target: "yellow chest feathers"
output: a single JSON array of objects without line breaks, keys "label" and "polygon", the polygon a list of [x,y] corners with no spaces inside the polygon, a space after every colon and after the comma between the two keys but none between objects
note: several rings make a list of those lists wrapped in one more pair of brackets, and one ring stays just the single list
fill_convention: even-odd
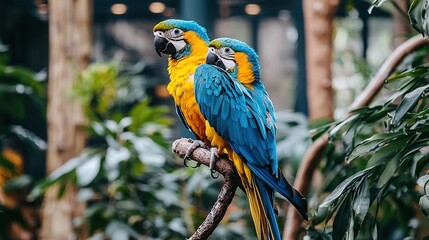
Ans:
[{"label": "yellow chest feathers", "polygon": [[168,86],[168,91],[173,97],[176,102],[185,94],[189,96],[193,96],[193,76],[197,67],[201,64],[205,63],[205,60],[208,49],[207,43],[203,40],[194,32],[189,31],[184,33],[184,38],[190,46],[190,51],[188,55],[181,58],[177,59],[170,58],[168,64],[168,71],[170,75],[170,82]]}]

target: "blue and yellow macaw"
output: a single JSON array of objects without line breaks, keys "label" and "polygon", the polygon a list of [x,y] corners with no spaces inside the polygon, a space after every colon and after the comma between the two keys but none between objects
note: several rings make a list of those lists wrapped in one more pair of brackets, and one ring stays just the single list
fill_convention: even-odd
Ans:
[{"label": "blue and yellow macaw", "polygon": [[[204,64],[208,49],[209,38],[205,29],[193,21],[189,21],[174,19],[169,19],[156,24],[153,29],[155,49],[158,54],[164,53],[169,55],[168,68],[170,79],[167,89],[172,96],[176,105],[176,111],[182,122],[191,132],[193,132],[200,141],[195,141],[193,145],[187,152],[187,156],[197,147],[203,143],[209,146],[214,146],[211,142],[223,142],[221,138],[215,131],[211,130],[207,131],[206,129],[211,129],[209,124],[202,115],[195,99],[193,77],[196,69],[199,65]],[[221,145],[216,145],[218,149],[211,149],[211,157],[213,160],[218,153],[217,150],[221,153],[225,147]]]},{"label": "blue and yellow macaw", "polygon": [[279,170],[276,152],[276,130],[274,108],[261,79],[258,57],[255,51],[242,41],[228,38],[219,38],[210,42],[206,60],[208,64],[203,64],[196,69],[194,80],[195,97],[203,115],[214,129],[209,129],[219,134],[224,142],[213,142],[214,146],[224,145],[230,158],[233,162],[239,174],[249,202],[251,213],[259,239],[281,239],[273,205],[275,191],[285,197],[300,213],[307,220],[307,203],[304,197],[290,185]]}]

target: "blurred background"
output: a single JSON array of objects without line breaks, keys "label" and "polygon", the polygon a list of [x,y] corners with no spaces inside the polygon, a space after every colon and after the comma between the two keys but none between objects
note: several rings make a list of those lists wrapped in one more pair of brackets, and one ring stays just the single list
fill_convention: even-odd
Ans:
[{"label": "blurred background", "polygon": [[[335,4],[328,28],[332,28],[332,35],[327,32],[332,49],[324,54],[331,78],[328,83],[332,99],[318,98],[319,103],[326,103],[327,113],[314,114],[308,105],[309,101],[306,58],[306,36],[302,1],[264,0],[254,1],[232,0],[203,1],[197,0],[174,0],[156,1],[120,0],[66,1],[62,3],[44,0],[0,0],[0,133],[2,148],[0,182],[1,186],[0,239],[183,239],[192,234],[210,210],[223,181],[211,178],[207,168],[185,168],[182,161],[170,151],[171,142],[180,137],[192,137],[175,115],[172,101],[166,89],[168,82],[167,57],[159,58],[154,50],[152,28],[157,22],[170,18],[194,20],[206,28],[211,38],[227,36],[243,40],[256,49],[259,54],[263,80],[278,113],[278,148],[281,164],[289,176],[294,176],[300,161],[311,143],[310,129],[342,116],[395,46],[410,36],[411,30],[408,17],[397,10],[407,1],[401,1],[368,11],[371,1],[340,1]],[[210,239],[256,239],[244,194],[237,190],[237,196],[224,219]],[[284,223],[285,211],[280,208],[279,223]],[[48,102],[59,97],[64,99],[53,105]],[[89,36],[79,33],[81,29],[88,32]],[[63,30],[70,35],[61,36]],[[67,36],[74,39],[69,44]],[[57,51],[66,56],[60,58]]]}]

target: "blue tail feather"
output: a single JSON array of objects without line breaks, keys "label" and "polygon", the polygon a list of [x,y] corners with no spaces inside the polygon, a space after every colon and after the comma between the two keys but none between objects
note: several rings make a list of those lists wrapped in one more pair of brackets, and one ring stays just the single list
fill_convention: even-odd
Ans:
[{"label": "blue tail feather", "polygon": [[258,188],[259,194],[260,194],[264,209],[267,215],[270,225],[274,238],[274,240],[281,240],[280,231],[277,223],[276,216],[273,206],[273,190],[264,183],[259,177],[255,176],[253,176],[254,181],[256,184]]},{"label": "blue tail feather", "polygon": [[247,164],[252,171],[257,176],[270,187],[272,188],[288,200],[298,211],[303,217],[306,221],[308,219],[307,210],[307,202],[305,198],[295,189],[289,184],[283,175],[281,171],[279,171],[279,177],[277,178],[272,174],[270,168],[264,167],[255,166],[251,164]]}]

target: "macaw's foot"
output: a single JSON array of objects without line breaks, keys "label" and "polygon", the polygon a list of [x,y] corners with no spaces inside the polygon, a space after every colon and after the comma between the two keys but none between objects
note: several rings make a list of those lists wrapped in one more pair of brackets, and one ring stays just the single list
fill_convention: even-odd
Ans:
[{"label": "macaw's foot", "polygon": [[215,175],[216,171],[214,169],[215,164],[218,159],[218,149],[216,147],[212,147],[211,149],[210,147],[210,159],[209,168],[211,172],[211,176],[216,179],[218,178],[220,174]]},{"label": "macaw's foot", "polygon": [[[194,140],[194,141],[191,145],[186,151],[186,153],[183,159],[184,159],[184,164],[187,168],[188,166],[187,161],[189,160],[191,155],[192,155],[193,151],[195,151],[198,147],[202,147],[205,146],[203,142],[199,140]],[[199,164],[196,166],[194,167],[199,167]]]}]

